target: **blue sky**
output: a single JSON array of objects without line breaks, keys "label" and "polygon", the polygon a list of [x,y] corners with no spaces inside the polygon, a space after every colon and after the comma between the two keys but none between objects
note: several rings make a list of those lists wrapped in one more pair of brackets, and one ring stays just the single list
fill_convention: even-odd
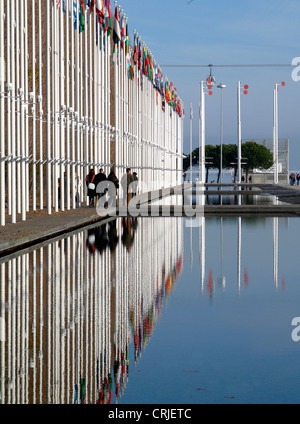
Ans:
[{"label": "blue sky", "polygon": [[[300,0],[215,0],[211,2],[200,0],[194,0],[189,4],[184,0],[124,0],[118,3],[127,15],[131,41],[135,29],[152,53],[159,65],[209,65],[290,64],[294,57],[300,56],[300,27],[299,23],[300,11]],[[292,67],[261,68],[232,68],[214,67],[213,72],[217,83],[223,82],[227,87],[223,92],[224,122],[223,143],[235,143],[237,138],[237,80],[249,85],[249,94],[242,97],[242,138],[272,138],[273,116],[273,90],[275,84],[285,80],[286,86],[279,89],[279,137],[290,139],[290,169],[300,169],[300,83],[292,80]],[[193,148],[198,147],[198,116],[200,89],[200,81],[206,79],[209,73],[209,68],[175,68],[162,66],[162,71],[174,85],[184,104],[186,116],[184,126],[184,152],[189,154],[189,109],[192,102],[194,111],[193,130]],[[220,144],[220,90],[214,87],[213,96],[206,96],[206,144]]]}]

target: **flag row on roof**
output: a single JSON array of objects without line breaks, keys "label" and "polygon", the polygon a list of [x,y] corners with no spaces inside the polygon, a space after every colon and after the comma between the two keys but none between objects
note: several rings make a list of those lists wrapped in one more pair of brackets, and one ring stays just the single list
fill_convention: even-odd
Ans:
[{"label": "flag row on roof", "polygon": [[[118,60],[118,55],[120,51],[125,51],[128,78],[132,80],[136,74],[140,85],[143,86],[143,76],[147,77],[151,82],[156,91],[162,96],[162,107],[168,106],[181,117],[184,113],[182,103],[172,82],[169,82],[167,76],[164,77],[161,69],[154,59],[152,53],[142,41],[140,36],[134,31],[133,49],[129,45],[128,22],[127,18],[117,5],[115,7],[115,13],[113,17],[111,10],[111,0],[69,0],[69,15],[73,17],[73,22],[74,30],[78,30],[81,34],[85,29],[86,23],[92,13],[97,13],[96,28],[96,43],[99,47],[105,49],[105,37],[101,38],[103,33],[108,37],[112,35],[114,50],[114,65]],[[55,0],[57,8],[63,6],[63,10],[66,14],[66,0]],[[103,46],[101,41],[103,38]]]}]

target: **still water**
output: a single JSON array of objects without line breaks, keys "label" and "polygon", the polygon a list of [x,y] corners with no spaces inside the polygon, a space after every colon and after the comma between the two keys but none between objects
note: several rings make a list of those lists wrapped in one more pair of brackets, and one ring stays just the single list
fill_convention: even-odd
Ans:
[{"label": "still water", "polygon": [[147,404],[298,403],[300,399],[300,344],[292,340],[292,319],[300,315],[300,265],[298,243],[300,220],[296,218],[258,218],[251,219],[231,218],[146,218],[112,221],[105,225],[76,232],[4,259],[0,263],[1,293],[0,365],[0,395],[2,404],[69,404],[90,403]]}]

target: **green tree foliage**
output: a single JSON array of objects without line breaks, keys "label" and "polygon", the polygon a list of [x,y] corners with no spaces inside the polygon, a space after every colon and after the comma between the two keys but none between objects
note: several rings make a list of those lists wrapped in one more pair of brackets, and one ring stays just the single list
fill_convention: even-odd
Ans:
[{"label": "green tree foliage", "polygon": [[255,169],[267,169],[271,167],[273,163],[273,156],[270,150],[264,146],[254,142],[247,142],[242,144],[242,155],[244,164],[242,166],[246,173],[246,181],[248,181],[248,171]]},{"label": "green tree foliage", "polygon": [[[271,167],[273,163],[273,157],[271,151],[264,146],[252,141],[250,142],[242,143],[242,154],[243,162],[242,167],[246,173],[246,181],[248,181],[248,172],[254,169],[267,169]],[[234,181],[236,181],[237,169],[237,160],[238,150],[236,144],[224,144],[222,147],[222,169],[235,169],[234,177]],[[220,145],[215,146],[211,145],[205,145],[206,169],[206,182],[208,182],[209,169],[219,169],[218,178],[218,183],[220,178]],[[199,165],[199,148],[196,148],[192,153],[192,165]],[[190,156],[187,154],[183,161],[183,168],[185,172],[190,166]]]}]

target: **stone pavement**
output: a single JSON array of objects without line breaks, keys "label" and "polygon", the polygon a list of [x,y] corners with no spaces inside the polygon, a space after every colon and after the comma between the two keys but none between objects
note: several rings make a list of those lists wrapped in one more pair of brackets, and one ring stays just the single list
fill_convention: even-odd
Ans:
[{"label": "stone pavement", "polygon": [[[29,211],[26,216],[26,221],[21,221],[20,215],[17,216],[17,223],[14,224],[10,223],[8,218],[6,225],[0,228],[0,257],[12,253],[16,250],[25,248],[44,241],[81,228],[92,224],[113,219],[111,216],[112,214],[110,209],[102,210],[107,212],[102,217],[97,214],[96,208],[91,208],[87,206],[82,206],[81,208],[64,211],[54,212],[49,216],[46,210]],[[141,205],[146,205],[151,201],[155,201],[174,192],[174,189],[182,189],[182,184],[174,188],[170,188],[141,194],[137,196]],[[184,185],[186,187],[191,185]]]},{"label": "stone pavement", "polygon": [[0,256],[10,253],[17,248],[24,248],[31,245],[76,229],[100,220],[100,219],[96,212],[95,208],[83,207],[77,209],[54,213],[49,216],[46,210],[31,211],[27,213],[26,221],[21,221],[19,217],[16,224],[8,223],[3,227],[0,227]]},{"label": "stone pavement", "polygon": [[[4,227],[0,227],[0,257],[7,255],[19,249],[29,247],[29,246],[93,224],[112,219],[110,209],[105,210],[107,214],[104,218],[98,215],[96,209],[85,206],[77,209],[61,212],[61,211],[48,215],[47,210],[40,210],[27,212],[26,221],[22,221],[18,214],[18,220],[16,224],[7,223]],[[279,199],[287,204],[278,206],[274,205],[208,205],[199,212],[204,212],[204,215],[244,215],[261,214],[279,216],[283,215],[292,216],[300,216],[300,186],[292,186],[286,185],[277,186],[270,184],[253,186],[267,193],[276,195]],[[150,205],[152,201],[155,201],[174,193],[174,190],[181,190],[183,186],[180,185],[172,189],[158,190],[148,193],[144,193],[138,196],[142,211],[151,213]],[[189,206],[182,207],[170,206],[169,210],[173,216],[185,216]],[[165,216],[163,212],[164,208],[168,211],[168,206],[157,206],[160,211],[157,216]],[[191,188],[193,184],[190,183],[183,188]]]}]

